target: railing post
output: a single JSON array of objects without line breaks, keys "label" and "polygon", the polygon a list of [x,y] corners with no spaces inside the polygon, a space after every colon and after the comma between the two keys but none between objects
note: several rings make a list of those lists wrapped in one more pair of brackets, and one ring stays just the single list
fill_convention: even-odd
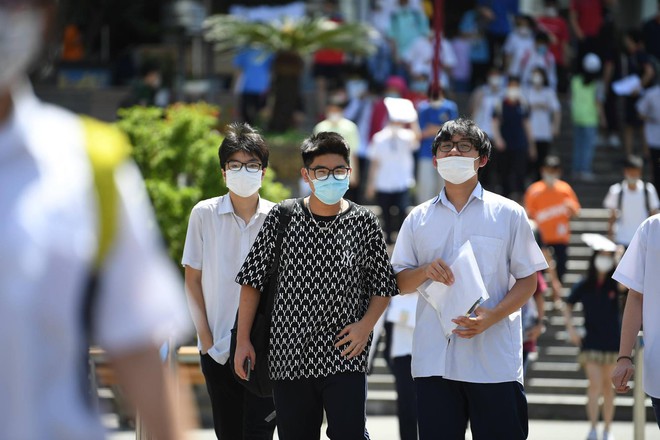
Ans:
[{"label": "railing post", "polygon": [[644,349],[643,332],[638,335],[634,358],[635,370],[633,396],[633,414],[634,440],[645,440],[646,409],[645,403],[646,397],[643,385],[643,353]]}]

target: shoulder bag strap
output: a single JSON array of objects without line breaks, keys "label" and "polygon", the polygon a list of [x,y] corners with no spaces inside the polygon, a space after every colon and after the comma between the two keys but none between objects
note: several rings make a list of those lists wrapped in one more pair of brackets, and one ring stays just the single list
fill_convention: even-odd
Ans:
[{"label": "shoulder bag strap", "polygon": [[295,203],[297,203],[298,199],[287,199],[280,205],[279,221],[279,225],[277,230],[273,263],[269,271],[269,276],[273,282],[269,284],[273,287],[267,292],[265,292],[268,296],[266,304],[266,316],[270,317],[274,306],[274,301],[277,290],[277,281],[283,238],[291,218]]}]

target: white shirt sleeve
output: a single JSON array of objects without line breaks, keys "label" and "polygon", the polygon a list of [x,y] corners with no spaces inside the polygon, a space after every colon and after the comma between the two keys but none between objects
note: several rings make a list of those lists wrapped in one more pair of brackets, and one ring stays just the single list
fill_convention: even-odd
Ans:
[{"label": "white shirt sleeve", "polygon": [[519,279],[527,277],[540,270],[544,270],[548,267],[547,263],[535,239],[530,225],[522,207],[521,207],[517,215],[511,217],[512,227],[513,229],[512,234],[513,240],[509,247],[510,257],[509,255],[510,265],[509,271],[514,278]]},{"label": "white shirt sleeve", "polygon": [[647,232],[646,227],[650,224],[646,220],[637,230],[628,248],[624,254],[615,271],[612,278],[629,288],[643,294],[644,286],[646,247],[646,238]]},{"label": "white shirt sleeve", "polygon": [[412,229],[415,218],[413,215],[408,215],[404,221],[399,231],[392,255],[391,261],[394,272],[396,274],[406,269],[414,269],[420,266],[415,250],[414,237]]},{"label": "white shirt sleeve", "polygon": [[658,195],[658,194],[654,185],[648,182],[645,182],[646,188],[649,192],[649,203],[651,210],[655,210],[660,209],[660,201]]},{"label": "white shirt sleeve", "polygon": [[163,248],[154,216],[137,167],[131,163],[120,167],[115,174],[117,184],[119,220],[114,246],[108,255],[101,276],[95,315],[97,341],[110,353],[125,352],[151,345],[160,345],[170,337],[181,336],[191,330],[184,294],[183,283],[172,262]]},{"label": "white shirt sleeve", "polygon": [[611,185],[603,201],[604,208],[611,209],[618,209],[618,204],[619,194],[621,190],[620,184]]},{"label": "white shirt sleeve", "polygon": [[202,222],[201,213],[197,205],[191,212],[184,246],[181,264],[184,266],[189,266],[194,269],[198,270],[202,270],[203,264],[203,243]]}]

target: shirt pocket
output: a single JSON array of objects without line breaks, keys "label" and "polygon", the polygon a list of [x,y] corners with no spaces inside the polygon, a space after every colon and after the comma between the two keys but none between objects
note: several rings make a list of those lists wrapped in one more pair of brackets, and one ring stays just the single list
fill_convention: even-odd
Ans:
[{"label": "shirt pocket", "polygon": [[483,236],[472,236],[470,239],[477,263],[482,276],[484,278],[495,273],[501,256],[503,245],[503,239]]}]

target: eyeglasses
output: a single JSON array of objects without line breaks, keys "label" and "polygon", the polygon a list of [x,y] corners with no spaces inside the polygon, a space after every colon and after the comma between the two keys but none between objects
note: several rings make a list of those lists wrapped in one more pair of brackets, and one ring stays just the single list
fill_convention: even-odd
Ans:
[{"label": "eyeglasses", "polygon": [[259,172],[262,168],[262,164],[257,162],[253,162],[243,163],[239,161],[231,160],[233,161],[228,161],[226,165],[228,170],[233,171],[240,171],[244,167],[249,172],[254,173]]},{"label": "eyeglasses", "polygon": [[327,180],[331,174],[336,180],[345,180],[349,176],[351,168],[349,167],[338,167],[331,170],[325,167],[317,167],[313,168],[307,168],[311,173],[314,179],[321,181]]},{"label": "eyeglasses", "polygon": [[448,141],[443,141],[438,146],[438,150],[446,153],[451,151],[455,148],[462,153],[466,153],[471,151],[474,147],[470,142],[466,141],[460,141],[456,142]]}]

